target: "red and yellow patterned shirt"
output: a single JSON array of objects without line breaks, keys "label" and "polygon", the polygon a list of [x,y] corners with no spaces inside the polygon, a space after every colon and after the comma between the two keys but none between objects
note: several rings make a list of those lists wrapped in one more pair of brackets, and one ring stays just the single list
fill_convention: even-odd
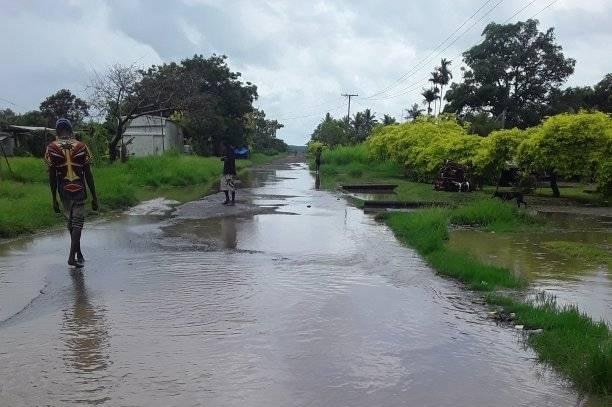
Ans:
[{"label": "red and yellow patterned shirt", "polygon": [[74,199],[85,199],[85,167],[91,163],[92,157],[87,145],[75,139],[59,139],[50,143],[47,147],[44,157],[50,171],[55,171],[59,193],[66,197]]}]

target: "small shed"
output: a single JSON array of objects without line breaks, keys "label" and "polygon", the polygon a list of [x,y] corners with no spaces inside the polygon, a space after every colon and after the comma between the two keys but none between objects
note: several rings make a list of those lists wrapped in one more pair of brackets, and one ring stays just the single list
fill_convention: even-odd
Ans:
[{"label": "small shed", "polygon": [[144,115],[131,120],[124,133],[123,138],[129,156],[137,156],[160,155],[165,152],[174,150],[179,152],[183,151],[184,136],[182,127],[177,123],[165,117],[148,115]]},{"label": "small shed", "polygon": [[48,143],[55,139],[56,135],[55,129],[45,127],[25,126],[2,124],[0,127],[0,140],[1,146],[7,156],[12,156],[17,148],[24,150],[35,156],[42,156]]},{"label": "small shed", "polygon": [[15,141],[11,134],[9,133],[0,132],[0,153],[7,156],[13,156],[14,154]]}]

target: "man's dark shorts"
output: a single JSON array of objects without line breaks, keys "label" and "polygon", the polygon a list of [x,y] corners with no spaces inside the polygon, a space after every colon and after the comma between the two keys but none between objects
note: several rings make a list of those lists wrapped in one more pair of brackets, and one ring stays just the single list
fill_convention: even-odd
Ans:
[{"label": "man's dark shorts", "polygon": [[69,230],[78,229],[82,229],[84,225],[85,217],[85,200],[74,200],[67,198],[62,197],[63,213],[67,221],[67,225]]}]

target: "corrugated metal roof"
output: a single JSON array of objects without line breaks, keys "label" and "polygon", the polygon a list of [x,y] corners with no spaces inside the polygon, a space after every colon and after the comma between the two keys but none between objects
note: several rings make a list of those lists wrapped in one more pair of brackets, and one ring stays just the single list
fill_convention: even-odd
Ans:
[{"label": "corrugated metal roof", "polygon": [[50,132],[55,133],[55,129],[51,128],[41,127],[27,126],[7,125],[6,124],[6,128],[12,130],[20,130],[28,132]]}]

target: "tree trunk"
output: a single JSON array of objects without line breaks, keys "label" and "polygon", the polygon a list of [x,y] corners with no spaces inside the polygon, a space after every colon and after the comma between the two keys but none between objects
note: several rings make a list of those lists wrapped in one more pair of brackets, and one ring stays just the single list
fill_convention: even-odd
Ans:
[{"label": "tree trunk", "polygon": [[440,92],[440,99],[438,111],[438,115],[442,114],[441,113],[442,104],[443,98],[443,86],[441,83]]},{"label": "tree trunk", "polygon": [[552,190],[553,194],[553,196],[557,198],[560,197],[560,193],[559,188],[557,182],[557,177],[555,171],[551,171],[550,174],[550,186]]},{"label": "tree trunk", "polygon": [[117,155],[117,147],[123,135],[124,129],[124,124],[120,122],[117,126],[115,135],[111,140],[109,143],[109,161],[112,163],[117,160],[118,156]]}]

